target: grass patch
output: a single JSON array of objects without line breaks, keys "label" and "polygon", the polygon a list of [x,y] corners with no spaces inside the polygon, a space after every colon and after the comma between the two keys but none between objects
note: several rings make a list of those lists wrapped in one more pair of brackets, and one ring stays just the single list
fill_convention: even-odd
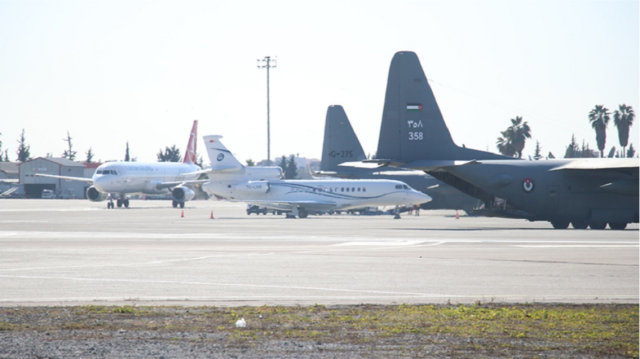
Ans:
[{"label": "grass patch", "polygon": [[[224,333],[226,340],[240,344],[255,343],[266,340],[295,340],[322,343],[369,345],[392,342],[405,343],[416,350],[429,345],[447,345],[457,350],[485,355],[510,355],[514,353],[555,355],[569,351],[575,355],[638,357],[639,313],[638,305],[613,304],[609,305],[581,305],[539,304],[508,305],[477,303],[473,305],[407,305],[385,306],[381,305],[285,307],[275,306],[221,308],[215,307],[185,307],[89,306],[46,308],[20,308],[3,311],[4,321],[0,323],[0,331],[16,331],[84,330],[113,331],[123,329],[129,331],[155,331],[163,333]],[[235,328],[235,321],[245,317],[247,328]]]}]

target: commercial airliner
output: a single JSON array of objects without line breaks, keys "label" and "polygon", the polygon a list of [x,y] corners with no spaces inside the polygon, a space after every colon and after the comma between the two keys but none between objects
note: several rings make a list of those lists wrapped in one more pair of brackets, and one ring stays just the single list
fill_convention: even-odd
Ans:
[{"label": "commercial airliner", "polygon": [[197,120],[194,121],[183,163],[165,162],[153,162],[149,163],[133,162],[114,162],[106,163],[98,167],[92,178],[87,178],[38,174],[36,176],[44,177],[59,178],[71,181],[83,181],[91,184],[86,193],[89,201],[101,201],[108,200],[107,208],[115,208],[113,200],[115,197],[117,207],[129,207],[129,200],[126,195],[139,193],[155,195],[171,193],[173,200],[172,204],[174,208],[179,207],[184,208],[184,203],[194,198],[195,194],[193,188],[202,184],[208,180],[197,180],[201,168],[195,164],[197,133]]},{"label": "commercial airliner", "polygon": [[392,206],[417,205],[430,201],[431,197],[410,187],[403,182],[392,180],[283,180],[280,167],[245,167],[234,157],[220,141],[221,135],[203,136],[212,165],[211,171],[206,171],[210,180],[202,186],[203,190],[220,197],[233,201],[245,202],[288,212],[287,218],[306,218],[310,212],[337,210],[346,210],[371,206]]}]

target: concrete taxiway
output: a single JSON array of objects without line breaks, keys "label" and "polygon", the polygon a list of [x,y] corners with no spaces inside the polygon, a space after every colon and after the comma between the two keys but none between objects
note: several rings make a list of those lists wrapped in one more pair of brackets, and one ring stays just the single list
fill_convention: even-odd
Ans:
[{"label": "concrete taxiway", "polygon": [[132,201],[129,209],[106,210],[106,204],[77,200],[0,200],[0,306],[21,305],[121,304],[250,305],[274,304],[431,303],[488,301],[511,302],[614,302],[639,303],[639,240],[637,224],[630,225],[627,230],[553,230],[549,223],[462,216],[456,220],[455,211],[421,211],[420,216],[404,215],[400,221],[388,216],[311,216],[306,219],[292,219],[271,215],[247,216],[244,204],[215,201],[190,201],[184,210],[171,208],[168,201]]}]

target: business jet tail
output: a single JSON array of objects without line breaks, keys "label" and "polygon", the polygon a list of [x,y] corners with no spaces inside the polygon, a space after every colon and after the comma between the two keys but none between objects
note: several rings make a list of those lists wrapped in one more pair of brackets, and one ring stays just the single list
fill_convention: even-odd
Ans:
[{"label": "business jet tail", "polygon": [[244,167],[221,142],[220,139],[223,137],[219,135],[209,135],[207,136],[203,136],[204,141],[211,164],[211,171],[221,171],[230,172],[244,168]]},{"label": "business jet tail", "polygon": [[187,147],[185,151],[185,155],[183,163],[194,164],[196,161],[196,157],[197,135],[197,130],[198,120],[194,120]]}]

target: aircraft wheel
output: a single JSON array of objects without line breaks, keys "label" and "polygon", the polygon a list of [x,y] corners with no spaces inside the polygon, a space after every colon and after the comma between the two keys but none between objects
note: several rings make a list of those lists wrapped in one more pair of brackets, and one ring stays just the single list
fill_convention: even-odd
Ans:
[{"label": "aircraft wheel", "polygon": [[551,223],[554,229],[564,229],[568,228],[569,224],[569,221],[559,220],[554,220],[556,221],[551,221]]},{"label": "aircraft wheel", "polygon": [[621,223],[617,222],[619,223],[609,223],[609,227],[614,230],[623,230],[627,227],[627,223]]},{"label": "aircraft wheel", "polygon": [[590,223],[589,226],[592,229],[598,230],[602,230],[606,228],[607,224],[608,223]]},{"label": "aircraft wheel", "polygon": [[118,199],[116,203],[118,208],[121,208],[123,204],[122,201],[123,200]]},{"label": "aircraft wheel", "polygon": [[308,212],[305,210],[301,208],[300,210],[299,208],[299,218],[307,218],[308,216]]},{"label": "aircraft wheel", "polygon": [[180,208],[184,208],[185,204],[185,202],[179,202],[179,204]]},{"label": "aircraft wheel", "polygon": [[125,208],[128,208],[129,206],[129,201],[130,200],[127,199],[123,200],[123,204]]},{"label": "aircraft wheel", "polygon": [[177,208],[178,204],[178,202],[174,200],[173,199],[172,204],[173,208]]},{"label": "aircraft wheel", "polygon": [[574,229],[586,229],[588,226],[589,225],[587,221],[572,221],[571,224]]}]

